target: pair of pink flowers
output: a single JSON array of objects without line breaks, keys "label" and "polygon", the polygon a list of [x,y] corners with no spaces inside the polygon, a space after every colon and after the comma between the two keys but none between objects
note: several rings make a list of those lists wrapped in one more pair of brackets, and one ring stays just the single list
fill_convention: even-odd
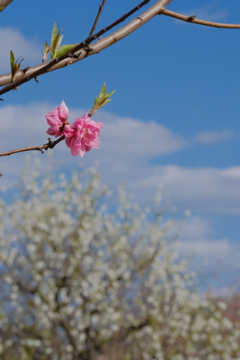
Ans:
[{"label": "pair of pink flowers", "polygon": [[86,112],[81,118],[77,118],[72,126],[68,121],[68,113],[69,111],[64,101],[62,101],[61,105],[53,110],[46,114],[46,119],[50,127],[47,131],[49,135],[57,137],[64,135],[65,137],[66,144],[70,149],[72,155],[75,156],[79,154],[82,158],[84,156],[85,152],[89,151],[93,148],[98,148],[99,144],[100,129],[103,127],[103,123],[92,121]]}]

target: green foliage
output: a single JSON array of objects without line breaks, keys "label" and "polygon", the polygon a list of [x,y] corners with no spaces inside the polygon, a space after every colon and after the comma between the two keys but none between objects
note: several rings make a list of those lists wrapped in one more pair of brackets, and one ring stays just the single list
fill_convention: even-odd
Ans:
[{"label": "green foliage", "polygon": [[51,37],[51,58],[55,58],[56,56],[57,50],[58,50],[63,38],[63,35],[61,35],[62,29],[62,27],[58,32],[56,23],[54,23],[54,24]]},{"label": "green foliage", "polygon": [[56,57],[58,57],[66,53],[67,52],[71,52],[71,50],[78,44],[70,44],[68,45],[62,45],[58,50],[56,54]]},{"label": "green foliage", "polygon": [[62,55],[67,52],[71,51],[71,49],[75,47],[77,44],[64,45],[60,46],[63,38],[63,35],[61,35],[62,29],[62,28],[58,31],[56,23],[54,23],[54,24],[51,36],[51,45],[48,45],[48,44],[47,40],[44,45],[43,55],[42,59],[43,63],[47,58],[48,55],[51,51],[51,59],[53,59]]},{"label": "green foliage", "polygon": [[94,98],[94,104],[91,111],[91,114],[93,114],[102,107],[104,106],[111,101],[110,97],[115,91],[116,90],[109,92],[111,93],[106,93],[106,86],[105,82],[102,86],[98,96]]},{"label": "green foliage", "polygon": [[15,62],[15,57],[13,52],[11,50],[10,53],[10,57],[11,73],[11,81],[13,82],[15,79],[16,74],[19,70],[21,65],[21,62],[25,59],[22,59],[18,58]]},{"label": "green foliage", "polygon": [[47,59],[48,55],[49,54],[51,50],[51,46],[49,46],[47,40],[44,45],[43,55],[42,60],[43,62]]}]

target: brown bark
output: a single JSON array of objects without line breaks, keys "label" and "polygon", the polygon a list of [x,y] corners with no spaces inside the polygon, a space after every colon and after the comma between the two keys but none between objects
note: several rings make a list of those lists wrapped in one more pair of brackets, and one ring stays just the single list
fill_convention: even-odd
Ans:
[{"label": "brown bark", "polygon": [[0,11],[4,10],[13,0],[0,0]]},{"label": "brown bark", "polygon": [[[7,74],[0,76],[0,86],[8,85],[7,89],[3,88],[0,92],[0,95],[5,93],[37,76],[41,75],[50,71],[56,70],[66,66],[70,65],[87,57],[95,54],[110,46],[119,41],[133,32],[139,28],[154,17],[154,16],[158,15],[165,6],[173,0],[158,0],[156,3],[142,14],[118,30],[114,32],[108,36],[99,40],[93,44],[88,46],[82,47],[80,52],[78,51],[79,56],[75,57],[68,57],[68,54],[62,55],[59,59],[55,59],[54,64],[49,68],[47,68],[49,63],[40,64],[30,68],[26,71],[21,70],[17,72],[15,77],[16,81],[11,85],[11,74]],[[103,29],[103,34],[105,29]]]}]

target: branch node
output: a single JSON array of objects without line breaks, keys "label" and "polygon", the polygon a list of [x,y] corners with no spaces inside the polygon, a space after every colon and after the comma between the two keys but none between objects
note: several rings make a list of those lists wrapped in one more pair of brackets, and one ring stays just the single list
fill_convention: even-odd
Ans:
[{"label": "branch node", "polygon": [[27,67],[23,69],[22,70],[23,73],[25,74],[30,68],[30,66]]},{"label": "branch node", "polygon": [[49,146],[44,150],[48,150],[48,148],[52,149],[54,147],[53,142],[50,137],[49,139],[48,137],[48,143],[45,145]]},{"label": "branch node", "polygon": [[84,50],[88,53],[92,52],[93,50],[94,49],[90,48],[88,44],[84,47]]},{"label": "branch node", "polygon": [[70,58],[78,59],[79,55],[79,53],[77,54],[69,52],[68,55],[69,59]]},{"label": "branch node", "polygon": [[196,16],[197,15],[191,15],[193,16],[189,16],[187,20],[189,22],[195,20]]},{"label": "branch node", "polygon": [[39,81],[38,77],[35,77],[35,81],[38,83],[40,83],[40,79]]}]

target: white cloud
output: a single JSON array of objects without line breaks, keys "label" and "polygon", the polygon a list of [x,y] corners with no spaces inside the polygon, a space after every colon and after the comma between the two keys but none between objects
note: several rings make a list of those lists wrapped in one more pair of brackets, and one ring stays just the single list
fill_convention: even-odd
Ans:
[{"label": "white cloud", "polygon": [[131,118],[125,118],[103,112],[96,116],[97,121],[102,121],[105,125],[102,136],[101,152],[104,153],[104,158],[109,157],[112,159],[114,155],[121,155],[122,159],[124,157],[127,162],[131,162],[136,159],[142,159],[146,160],[158,156],[174,152],[187,146],[187,141],[182,137],[175,134],[169,129],[159,124],[154,121],[146,122]]},{"label": "white cloud", "polygon": [[[47,126],[44,115],[53,108],[46,104],[33,104],[26,106],[0,106],[1,130],[0,152],[31,146],[41,145],[47,142],[47,136],[46,132]],[[1,157],[1,165],[0,172],[4,175],[1,179],[0,183],[5,185],[14,183],[20,178],[21,172],[24,162],[24,155],[22,153],[5,157]]]},{"label": "white cloud", "polygon": [[234,136],[234,134],[232,130],[226,129],[227,130],[217,131],[208,131],[202,132],[196,135],[194,138],[195,141],[201,144],[215,144],[220,142],[227,141],[233,138]]},{"label": "white cloud", "polygon": [[10,65],[9,54],[11,49],[15,55],[15,59],[18,59],[19,57],[24,58],[22,65],[23,68],[27,66],[32,65],[35,61],[39,63],[41,62],[41,49],[32,41],[24,37],[21,33],[16,30],[12,28],[0,28],[0,41],[1,55],[0,72],[10,72]]},{"label": "white cloud", "polygon": [[186,242],[195,241],[200,241],[200,243],[203,239],[204,241],[208,238],[214,236],[214,229],[213,229],[211,221],[200,216],[190,216],[189,218],[183,219],[180,224],[179,231],[179,235],[182,240]]},{"label": "white cloud", "polygon": [[[165,127],[160,125],[155,122],[145,123],[135,119],[118,117],[105,112],[101,112],[95,116],[95,121],[102,121],[105,126],[102,132],[100,149],[95,149],[82,160],[80,157],[72,157],[63,142],[54,152],[54,157],[57,162],[67,163],[71,165],[83,162],[90,162],[98,159],[103,159],[102,165],[120,173],[124,174],[124,168],[126,171],[130,165],[133,169],[140,162],[145,163],[154,156],[161,155],[175,151],[187,146],[186,141],[181,137],[176,135]],[[45,119],[45,114],[54,108],[54,105],[44,104],[34,104],[26,106],[4,106],[0,108],[0,117],[4,120],[1,127],[1,152],[26,146],[40,145],[46,142],[48,136],[46,133],[48,126]],[[4,170],[0,169],[0,171],[13,174],[19,172],[19,157],[24,155],[19,154],[4,158]],[[70,123],[77,117],[84,113],[84,110],[74,110],[70,111]],[[8,165],[11,163],[16,165]]]},{"label": "white cloud", "polygon": [[178,253],[184,258],[189,257],[190,261],[190,267],[197,272],[202,284],[206,288],[210,287],[221,288],[223,285],[228,287],[228,289],[233,288],[234,283],[239,276],[240,266],[239,258],[240,246],[227,239],[213,239],[209,238],[198,240],[192,239],[193,240],[179,242],[177,248]]},{"label": "white cloud", "polygon": [[142,191],[154,188],[161,182],[169,190],[172,201],[178,206],[195,211],[203,211],[207,213],[240,213],[240,167],[233,167],[224,169],[210,168],[185,168],[174,165],[168,165],[166,166],[158,166],[152,167],[151,172],[142,173],[141,176],[135,185],[135,188],[139,188]]},{"label": "white cloud", "polygon": [[202,288],[209,291],[209,288],[218,292],[224,287],[228,290],[228,294],[233,288],[235,280],[238,278],[240,269],[239,255],[240,251],[240,245],[232,242],[228,239],[220,239],[215,236],[215,230],[212,222],[208,219],[198,216],[194,216],[181,222],[180,227],[177,246],[176,249],[180,257],[185,259],[188,258],[190,262],[190,267],[197,272]]},{"label": "white cloud", "polygon": [[[235,264],[240,268],[239,260],[237,255],[237,259],[232,255],[236,254],[235,247],[229,240],[225,239],[219,240],[202,239],[200,240],[196,240],[184,241],[181,245],[184,250],[185,255],[186,251],[191,254],[195,257],[201,257],[204,262],[212,263],[216,263],[218,261],[223,261],[228,264],[232,265],[233,258],[235,258]],[[240,248],[237,252],[239,253]]]},{"label": "white cloud", "polygon": [[[202,211],[206,213],[240,213],[240,167],[234,167],[222,169],[212,168],[185,168],[174,165],[159,166],[152,163],[152,159],[181,149],[188,146],[188,141],[174,133],[169,129],[153,121],[147,123],[136,119],[119,117],[105,112],[100,112],[95,117],[95,121],[102,121],[105,125],[102,131],[100,149],[94,149],[83,158],[71,156],[69,150],[62,141],[52,152],[54,164],[61,166],[75,167],[79,164],[88,164],[99,160],[104,180],[115,187],[119,183],[125,182],[129,190],[135,194],[135,198],[145,204],[151,203],[160,184],[164,185],[165,189],[169,191],[171,202],[182,210],[187,209],[194,211]],[[26,106],[4,106],[0,108],[0,118],[4,119],[1,125],[1,152],[26,146],[40,145],[46,142],[48,136],[46,132],[48,127],[44,115],[55,107],[49,104],[33,104]],[[1,180],[1,184],[8,184],[20,177],[20,170],[24,162],[24,154],[18,154],[2,158],[0,172],[4,174]],[[82,109],[70,111],[70,122],[83,113]],[[46,156],[39,154],[41,161],[46,162]]]}]

